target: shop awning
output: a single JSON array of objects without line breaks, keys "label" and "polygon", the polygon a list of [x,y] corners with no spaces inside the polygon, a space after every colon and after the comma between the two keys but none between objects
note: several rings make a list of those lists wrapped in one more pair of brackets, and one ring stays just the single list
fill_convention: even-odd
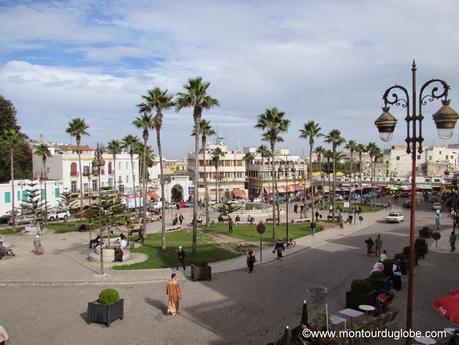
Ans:
[{"label": "shop awning", "polygon": [[235,189],[233,189],[232,194],[234,198],[244,198],[246,197],[246,193],[245,190]]},{"label": "shop awning", "polygon": [[154,201],[158,201],[160,200],[160,196],[155,192],[151,191],[152,192],[147,192],[147,195],[150,200],[153,199]]}]

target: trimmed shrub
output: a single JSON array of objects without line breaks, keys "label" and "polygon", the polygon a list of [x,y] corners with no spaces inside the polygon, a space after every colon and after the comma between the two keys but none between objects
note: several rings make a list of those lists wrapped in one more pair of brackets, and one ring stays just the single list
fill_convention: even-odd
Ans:
[{"label": "trimmed shrub", "polygon": [[372,290],[372,288],[371,283],[366,280],[362,279],[358,279],[351,282],[351,291],[353,292],[365,294],[371,292]]},{"label": "trimmed shrub", "polygon": [[101,291],[99,294],[98,302],[101,304],[108,305],[112,304],[119,301],[120,299],[118,291],[114,289],[109,288]]},{"label": "trimmed shrub", "polygon": [[372,272],[369,278],[369,279],[376,280],[381,280],[386,278],[386,276],[384,272],[375,271],[373,272]]},{"label": "trimmed shrub", "polygon": [[415,251],[418,256],[423,257],[427,254],[428,250],[428,248],[426,240],[422,238],[417,238],[415,241]]},{"label": "trimmed shrub", "polygon": [[404,254],[402,253],[396,253],[394,256],[394,260],[404,260],[405,258]]},{"label": "trimmed shrub", "polygon": [[432,229],[426,225],[419,230],[419,236],[422,238],[431,238],[432,236]]}]

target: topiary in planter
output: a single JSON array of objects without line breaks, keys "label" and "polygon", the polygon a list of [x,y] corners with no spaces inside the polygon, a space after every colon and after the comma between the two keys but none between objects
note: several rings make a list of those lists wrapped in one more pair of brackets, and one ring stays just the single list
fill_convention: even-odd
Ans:
[{"label": "topiary in planter", "polygon": [[120,300],[119,294],[117,290],[109,288],[102,290],[99,294],[98,301],[100,304],[109,305],[114,303]]},{"label": "topiary in planter", "polygon": [[428,251],[428,248],[426,240],[422,238],[417,238],[415,241],[415,251],[417,256],[424,258]]},{"label": "topiary in planter", "polygon": [[384,274],[387,276],[391,277],[393,273],[393,268],[394,260],[390,259],[387,259],[383,261],[384,267]]},{"label": "topiary in planter", "polygon": [[372,272],[369,278],[375,280],[385,279],[386,277],[385,273],[383,272],[376,271]]},{"label": "topiary in planter", "polygon": [[430,238],[432,235],[432,229],[426,225],[419,230],[419,236],[422,238]]},{"label": "topiary in planter", "polygon": [[358,279],[351,282],[351,290],[352,292],[365,294],[371,292],[372,290],[371,284],[366,280],[362,279]]}]

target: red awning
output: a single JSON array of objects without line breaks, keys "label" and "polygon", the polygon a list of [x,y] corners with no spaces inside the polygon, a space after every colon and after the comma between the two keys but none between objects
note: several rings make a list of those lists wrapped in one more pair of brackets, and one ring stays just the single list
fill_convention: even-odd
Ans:
[{"label": "red awning", "polygon": [[160,200],[160,196],[155,192],[147,192],[147,195],[150,200],[153,199],[154,201],[158,201]]},{"label": "red awning", "polygon": [[443,316],[451,322],[455,324],[459,325],[459,290],[455,290],[444,297],[434,300],[432,304]]},{"label": "red awning", "polygon": [[245,190],[233,189],[232,193],[233,195],[233,197],[238,198],[245,198],[246,196]]}]

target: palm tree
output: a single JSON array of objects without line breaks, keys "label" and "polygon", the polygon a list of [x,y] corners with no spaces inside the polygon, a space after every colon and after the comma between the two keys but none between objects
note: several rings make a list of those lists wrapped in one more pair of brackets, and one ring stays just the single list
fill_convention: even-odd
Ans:
[{"label": "palm tree", "polygon": [[202,116],[202,110],[211,108],[219,105],[219,101],[207,94],[207,90],[210,84],[209,82],[203,82],[201,76],[193,79],[189,79],[187,84],[183,86],[187,92],[178,93],[176,101],[176,110],[179,111],[184,108],[189,107],[193,107],[193,113],[195,136],[194,135],[195,156],[194,169],[195,167],[194,184],[193,221],[192,257],[193,262],[197,257],[197,211],[198,189],[198,181],[199,175],[198,171],[199,165],[198,166],[199,160],[198,154],[199,150],[199,128]]},{"label": "palm tree", "polygon": [[381,150],[374,142],[370,142],[367,146],[367,151],[369,152],[370,160],[370,165],[372,184],[372,189],[373,193],[372,198],[372,202],[371,206],[373,207],[374,202],[375,198],[375,185],[374,181],[375,173],[375,168],[377,160],[381,155],[382,154]]},{"label": "palm tree", "polygon": [[[272,174],[273,196],[276,183],[275,154],[275,149],[276,143],[284,141],[280,134],[287,132],[290,121],[284,117],[286,113],[279,111],[276,107],[271,109],[266,109],[264,113],[259,115],[258,114],[257,123],[255,127],[263,130],[262,140],[267,141],[270,143],[272,155]],[[273,235],[273,239],[277,238],[276,237],[275,230],[275,212],[276,204],[278,204],[278,193],[276,193],[276,202],[273,202],[273,223],[272,227]]]},{"label": "palm tree", "polygon": [[367,152],[365,145],[361,144],[357,144],[357,145],[354,151],[358,153],[359,161],[359,179],[360,197],[360,203],[362,203],[362,161],[362,157],[363,153]]},{"label": "palm tree", "polygon": [[[216,197],[216,202],[218,203],[219,202],[221,197],[219,191],[219,183],[218,185],[219,174],[218,170],[220,165],[220,158],[225,156],[225,154],[220,147],[216,147],[218,148],[213,149],[211,153],[212,156],[211,161],[214,166],[216,171],[215,176],[215,181],[216,189],[215,193]],[[217,195],[218,192],[218,197]]]},{"label": "palm tree", "polygon": [[8,148],[10,159],[10,167],[11,189],[12,215],[12,219],[13,233],[16,229],[16,224],[15,201],[14,178],[14,152],[16,147],[21,144],[24,140],[23,136],[15,129],[5,129],[1,137],[1,145],[5,146]]},{"label": "palm tree", "polygon": [[314,221],[314,208],[315,196],[313,184],[312,165],[312,157],[313,149],[315,138],[322,136],[321,132],[321,127],[314,121],[309,121],[305,123],[303,129],[300,129],[300,138],[303,138],[309,141],[309,178],[312,198],[311,207],[311,221]]},{"label": "palm tree", "polygon": [[[216,131],[212,127],[210,121],[202,119],[199,126],[199,132],[201,135],[201,141],[203,157],[204,167],[204,175],[205,197],[206,223],[207,228],[210,221],[208,204],[209,198],[207,179],[207,174],[206,167],[207,169],[206,152],[207,137],[215,135]],[[193,130],[192,136],[194,136],[197,130]]]},{"label": "palm tree", "polygon": [[357,142],[354,140],[349,140],[347,144],[345,145],[345,149],[349,150],[350,156],[350,184],[351,186],[349,192],[349,200],[352,204],[352,196],[353,180],[352,175],[353,177],[353,156],[357,146]]},{"label": "palm tree", "polygon": [[81,137],[84,135],[89,136],[87,130],[90,126],[84,121],[86,120],[76,117],[70,121],[66,130],[66,131],[70,136],[75,137],[77,147],[78,155],[79,169],[80,191],[80,211],[84,210],[83,209],[83,184],[82,179],[81,156],[81,149],[80,151]]},{"label": "palm tree", "polygon": [[[246,168],[248,164],[253,162],[255,158],[255,155],[251,152],[246,152],[242,159],[245,161],[246,166]],[[250,192],[250,180],[249,176],[247,176],[248,186],[249,194]],[[246,171],[248,170],[247,168]]]},{"label": "palm tree", "polygon": [[[163,160],[161,140],[161,130],[163,122],[163,115],[162,111],[172,107],[176,104],[173,101],[173,96],[168,94],[168,90],[162,90],[156,86],[154,89],[148,91],[146,96],[143,96],[144,102],[138,105],[140,112],[152,114],[155,111],[154,122],[154,127],[156,130],[156,135],[158,152],[160,163],[160,184],[162,200],[161,212],[162,230],[162,250],[166,249],[166,244],[165,201],[164,195],[165,195],[164,185],[165,183],[163,169]],[[144,165],[146,160],[144,158]]]},{"label": "palm tree", "polygon": [[[143,206],[143,228],[146,233],[146,223],[147,200],[147,190],[146,167],[146,151],[148,146],[149,132],[150,129],[154,129],[156,125],[154,118],[141,106],[141,107],[144,112],[133,121],[133,125],[137,128],[142,130],[143,145],[142,160],[142,184]],[[161,246],[164,251],[165,247],[165,216],[166,215],[162,214],[162,223],[164,223],[162,242]],[[162,202],[164,205],[164,198],[162,198]]]},{"label": "palm tree", "polygon": [[[261,161],[262,171],[261,175],[263,181],[265,176],[264,169],[264,159],[266,158],[268,161],[268,167],[269,165],[269,159],[272,155],[269,149],[266,145],[263,144],[258,147],[256,152],[259,154],[260,154],[262,162]],[[262,181],[262,185],[263,187],[263,183]]]},{"label": "palm tree", "polygon": [[41,177],[42,180],[44,180],[44,186],[45,208],[45,215],[44,219],[45,223],[47,222],[48,218],[48,213],[47,188],[46,184],[47,176],[47,168],[46,164],[47,162],[47,158],[51,156],[48,145],[43,143],[39,145],[38,145],[35,151],[35,155],[36,155],[42,158],[43,169],[43,173]]},{"label": "palm tree", "polygon": [[345,139],[341,136],[341,132],[339,130],[335,129],[330,131],[328,135],[325,136],[325,142],[332,145],[333,159],[333,187],[332,210],[332,220],[336,219],[335,218],[335,214],[336,182],[336,156],[337,148],[341,145],[345,143]]},{"label": "palm tree", "polygon": [[[137,137],[132,135],[128,135],[123,138],[122,142],[123,148],[127,149],[129,154],[130,154],[131,164],[131,169],[133,188],[135,210],[137,210],[137,200],[136,196],[135,179],[134,164],[133,157],[135,152],[136,146],[137,144],[138,146],[139,141]],[[144,232],[146,233],[146,228],[144,228]]]},{"label": "palm tree", "polygon": [[118,200],[118,194],[116,184],[116,156],[122,152],[122,143],[118,140],[113,140],[108,143],[107,148],[107,153],[112,154],[113,160],[113,173],[112,171],[113,176],[114,188],[114,192],[117,197],[116,199]]},{"label": "palm tree", "polygon": [[322,146],[318,146],[315,150],[314,152],[315,152],[317,160],[319,167],[320,179],[321,183],[322,197],[322,204],[323,206],[324,198],[324,186],[323,179],[322,162],[322,158],[323,158],[326,151]]}]

